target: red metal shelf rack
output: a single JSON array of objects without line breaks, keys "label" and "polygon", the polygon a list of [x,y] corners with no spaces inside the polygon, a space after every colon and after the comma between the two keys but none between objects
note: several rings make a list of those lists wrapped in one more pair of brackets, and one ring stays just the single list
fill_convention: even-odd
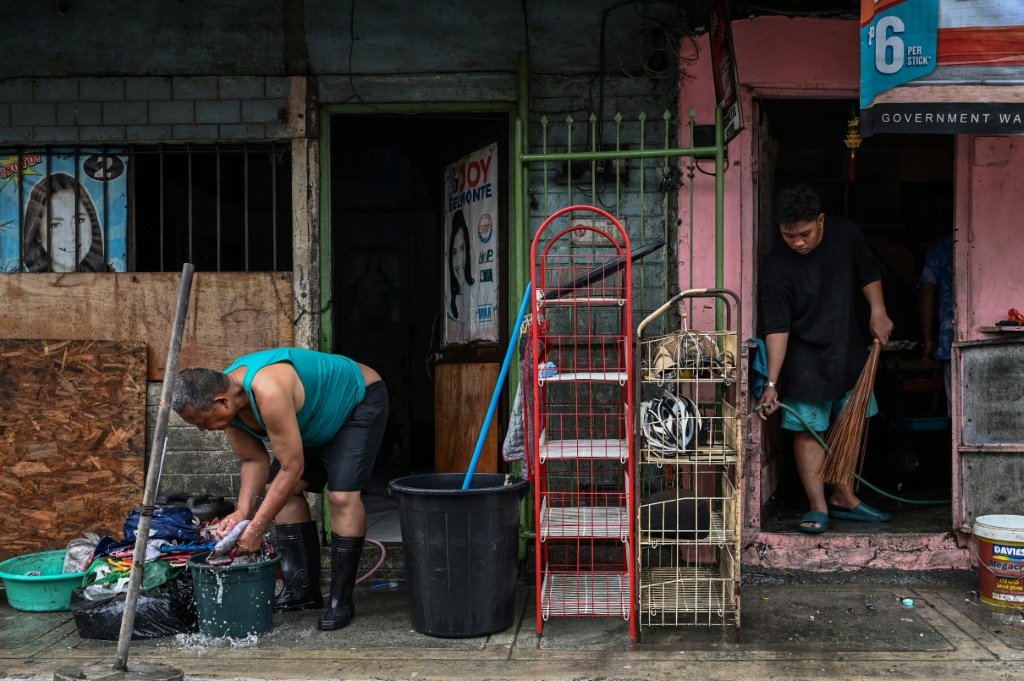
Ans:
[{"label": "red metal shelf rack", "polygon": [[[533,378],[533,403],[529,407],[535,458],[535,508],[538,635],[549,617],[621,617],[630,622],[631,639],[637,637],[636,578],[633,543],[635,535],[634,486],[629,479],[634,469],[633,408],[633,361],[631,340],[632,296],[631,251],[628,236],[620,223],[610,214],[592,206],[571,206],[553,213],[541,226],[533,242],[530,261],[533,292],[531,327],[532,355],[538,365]],[[573,244],[573,233],[589,244],[582,248]],[[566,227],[553,226],[561,217]]]}]

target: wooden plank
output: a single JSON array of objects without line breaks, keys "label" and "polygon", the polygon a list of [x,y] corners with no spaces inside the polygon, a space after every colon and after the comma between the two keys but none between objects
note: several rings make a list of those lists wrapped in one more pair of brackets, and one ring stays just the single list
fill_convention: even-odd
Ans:
[{"label": "wooden plank", "polygon": [[[436,367],[435,378],[435,473],[451,472],[465,473],[468,469],[498,377],[501,365],[494,363],[469,363],[465,364],[441,364]],[[479,472],[497,472],[498,456],[497,424],[492,423],[475,470]]]},{"label": "wooden plank", "polygon": [[[43,339],[144,341],[148,353],[148,380],[162,380],[181,277],[180,273],[13,273],[0,276],[0,339]],[[237,357],[255,350],[293,345],[293,302],[291,273],[201,273],[195,274],[181,350],[180,367],[205,366],[224,369]]]},{"label": "wooden plank", "polygon": [[33,552],[65,548],[69,541],[89,531],[122,539],[124,518],[141,502],[144,479],[146,384],[146,349],[139,341],[57,341],[45,340],[0,340],[0,471],[0,523],[5,541],[0,544],[0,560]]}]

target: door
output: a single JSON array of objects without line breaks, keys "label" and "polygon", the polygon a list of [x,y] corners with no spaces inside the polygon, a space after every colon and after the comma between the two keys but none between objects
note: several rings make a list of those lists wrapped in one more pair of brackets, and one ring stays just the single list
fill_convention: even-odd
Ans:
[{"label": "door", "polygon": [[[504,246],[507,241],[506,146],[497,131],[485,139],[466,145],[465,151],[451,158],[438,173],[438,183],[443,182],[444,199],[442,241],[444,245],[441,290],[443,304],[436,317],[438,351],[435,356],[435,472],[465,472],[470,464],[495,388],[507,338],[506,299],[508,290]],[[501,422],[491,423],[475,469],[480,472],[498,472],[499,435],[504,433]],[[505,414],[508,409],[498,409],[495,415]]]},{"label": "door", "polygon": [[[488,277],[503,297],[505,201],[508,113],[425,112],[421,114],[334,114],[329,117],[329,143],[325,153],[330,165],[330,254],[332,286],[325,308],[330,309],[324,347],[376,368],[388,385],[390,403],[388,427],[375,466],[376,479],[385,480],[410,472],[465,471],[498,371],[486,368],[499,362],[505,332],[503,302],[490,312],[499,320],[496,339],[457,338],[443,330],[446,302],[450,310],[451,297],[442,291],[449,283],[448,267],[444,264],[448,243],[444,229],[452,221],[444,179],[444,168],[480,149],[497,144],[495,156],[487,165],[485,183],[480,165],[466,168],[477,196],[499,197],[490,228],[477,217],[460,232],[463,248],[462,270],[466,270],[465,251],[471,250],[476,260],[468,266],[474,281]],[[495,264],[480,263],[478,249],[465,249],[483,238],[494,251]],[[496,469],[497,434],[489,440],[484,470]]]},{"label": "door", "polygon": [[[759,263],[773,243],[774,221],[772,217],[776,161],[778,152],[778,144],[771,134],[767,113],[759,100],[754,100],[755,120],[759,123],[753,128],[755,156],[753,160],[755,171],[752,178],[754,195],[756,247],[753,256],[755,272],[759,272]],[[759,519],[765,505],[773,496],[780,484],[782,463],[782,448],[779,442],[777,429],[769,427],[759,419],[751,419],[754,441],[751,463],[753,476],[758,483],[748,502],[752,508],[747,508],[753,527],[760,527]],[[755,276],[752,288],[754,305],[753,321],[756,330],[757,324],[758,281]],[[749,399],[756,400],[752,392]]]}]

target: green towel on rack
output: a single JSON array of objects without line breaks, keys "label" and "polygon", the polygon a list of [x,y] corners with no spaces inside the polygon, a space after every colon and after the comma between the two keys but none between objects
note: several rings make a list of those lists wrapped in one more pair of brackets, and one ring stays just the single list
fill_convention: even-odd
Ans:
[{"label": "green towel on rack", "polygon": [[766,345],[762,339],[756,338],[751,338],[746,341],[757,344],[757,350],[752,364],[751,379],[751,390],[757,398],[760,398],[768,380],[768,365]]}]

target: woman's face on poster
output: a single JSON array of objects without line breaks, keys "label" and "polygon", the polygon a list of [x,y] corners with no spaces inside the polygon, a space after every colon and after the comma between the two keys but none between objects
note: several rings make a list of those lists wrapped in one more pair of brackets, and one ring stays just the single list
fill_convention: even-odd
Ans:
[{"label": "woman's face on poster", "polygon": [[74,272],[77,266],[88,254],[92,245],[92,228],[88,213],[81,201],[76,201],[76,192],[69,190],[63,190],[54,193],[51,197],[44,217],[41,238],[43,248],[48,254],[53,272]]},{"label": "woman's face on poster", "polygon": [[465,272],[464,272],[466,261],[466,240],[464,236],[464,230],[456,230],[453,240],[451,252],[452,267],[457,280],[460,285],[466,281]]}]

